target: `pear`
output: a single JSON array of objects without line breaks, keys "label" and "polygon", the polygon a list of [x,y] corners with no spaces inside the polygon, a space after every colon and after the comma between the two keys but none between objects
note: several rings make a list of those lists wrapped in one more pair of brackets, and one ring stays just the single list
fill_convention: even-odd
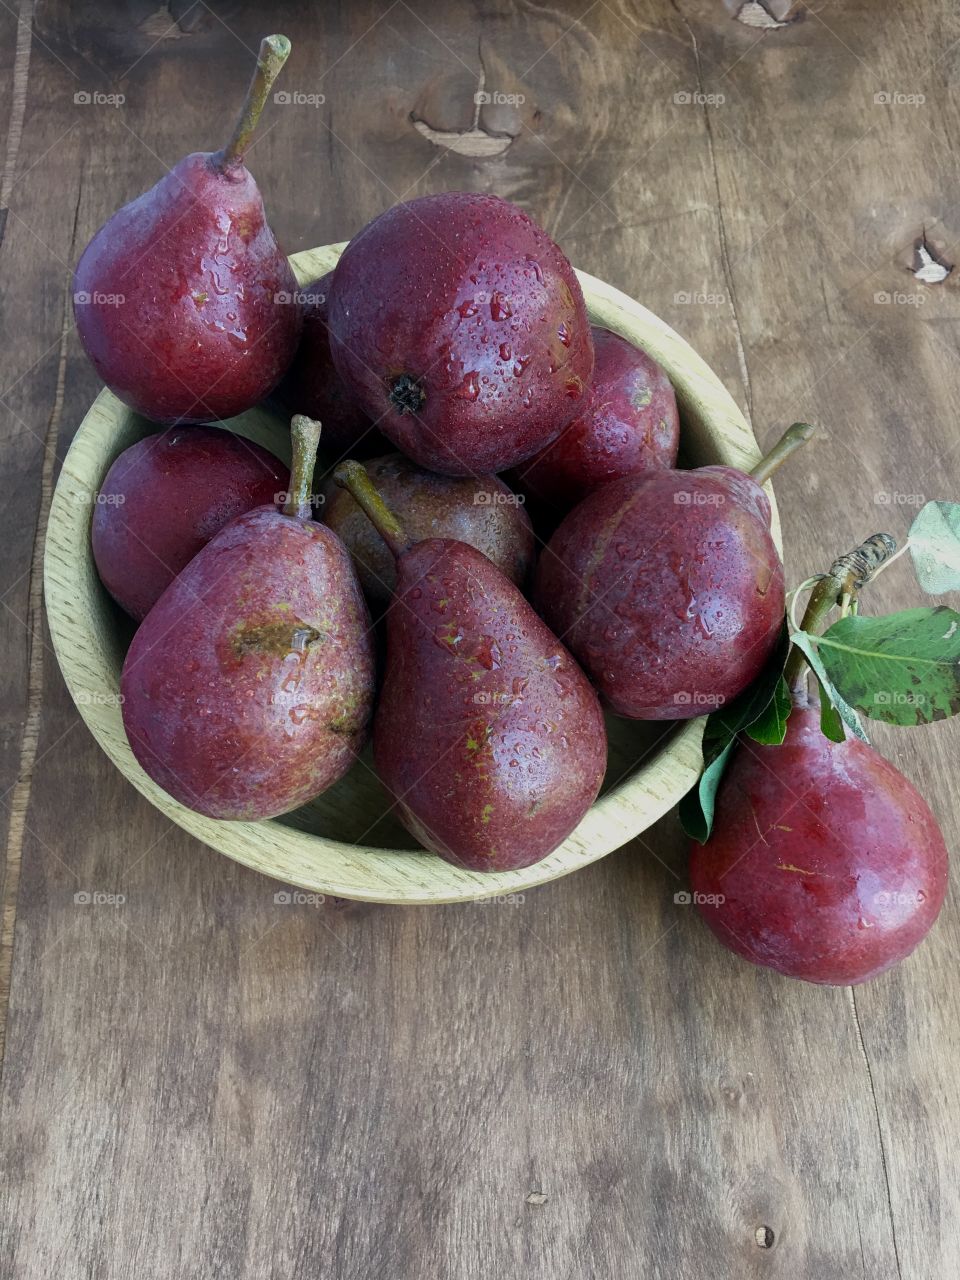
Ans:
[{"label": "pear", "polygon": [[305,284],[300,291],[303,308],[303,327],[300,342],[293,360],[276,393],[276,397],[291,413],[300,412],[317,419],[323,423],[323,452],[336,463],[348,456],[365,457],[386,451],[387,443],[362,410],[334,366],[330,350],[328,319],[329,300],[332,272]]},{"label": "pear", "polygon": [[542,860],[562,843],[586,814],[598,794],[606,764],[606,730],[597,696],[570,655],[536,615],[519,590],[478,549],[451,538],[429,538],[412,543],[357,462],[347,462],[335,475],[369,516],[396,559],[396,587],[387,618],[387,657],[373,731],[374,760],[379,776],[395,800],[401,821],[424,846],[458,867],[486,872],[516,869]]},{"label": "pear", "polygon": [[864,982],[908,956],[931,929],[943,904],[948,882],[948,854],[942,833],[928,805],[907,778],[870,746],[854,737],[835,743],[820,731],[820,709],[803,698],[790,714],[784,744],[739,746],[719,788],[713,834],[704,846],[692,846],[691,880],[700,914],[723,944],[746,959],[792,977],[819,984],[844,985]]},{"label": "pear", "polygon": [[311,420],[297,415],[292,422],[294,453],[291,491],[282,510],[265,504],[225,524],[170,585],[138,629],[124,662],[121,683],[123,721],[133,753],[153,780],[182,804],[213,818],[255,820],[282,815],[314,798],[345,775],[366,740],[374,693],[374,659],[369,616],[347,552],[333,532],[311,519],[310,489],[320,427]]},{"label": "pear", "polygon": [[338,371],[363,408],[393,445],[426,469],[455,476],[497,473],[527,459],[554,439],[583,406],[593,370],[593,345],[583,294],[575,272],[557,244],[518,207],[494,195],[462,191],[433,194],[391,207],[354,237],[339,260],[331,283],[329,317],[331,354]]},{"label": "pear", "polygon": [[[446,537],[468,543],[484,553],[514,584],[523,589],[531,575],[534,559],[535,535],[522,498],[495,475],[461,478],[443,476],[423,470],[402,455],[390,454],[367,461],[364,466],[379,493],[413,538]],[[390,602],[396,579],[393,556],[369,520],[349,494],[332,483],[325,485],[323,520],[337,533],[352,554],[361,584],[372,607],[382,607]]]},{"label": "pear", "polygon": [[276,496],[290,488],[288,470],[271,453],[250,441],[221,428],[177,427],[144,438],[122,452],[111,466],[101,486],[92,519],[91,542],[99,577],[111,595],[128,614],[141,621],[181,570],[223,525],[244,511],[276,501]]},{"label": "pear", "polygon": [[546,621],[568,644],[612,711],[624,717],[647,720],[688,719],[721,708],[751,684],[768,660],[783,626],[785,595],[783,567],[770,530],[771,507],[761,483],[814,431],[808,424],[795,424],[750,475],[729,466],[707,466],[690,471],[662,469],[613,481],[592,492],[563,520],[539,560],[533,598]]},{"label": "pear", "polygon": [[242,113],[229,145],[221,152],[188,154],[151,189],[115,213],[93,237],[77,264],[73,287],[74,312],[82,347],[110,390],[135,411],[161,424],[202,423],[231,417],[254,407],[279,382],[296,352],[303,320],[294,275],[267,222],[258,186],[242,160],[269,91],[291,48],[284,35],[265,38]]},{"label": "pear", "polygon": [[561,432],[560,436],[507,478],[553,513],[562,516],[594,489],[621,477],[676,465],[680,428],[675,392],[666,372],[649,354],[612,331],[593,325],[592,330],[595,358],[594,372],[585,409]]}]

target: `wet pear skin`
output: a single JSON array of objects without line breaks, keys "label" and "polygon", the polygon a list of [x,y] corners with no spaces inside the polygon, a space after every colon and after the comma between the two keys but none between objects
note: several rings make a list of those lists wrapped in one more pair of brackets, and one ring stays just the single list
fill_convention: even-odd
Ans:
[{"label": "wet pear skin", "polygon": [[525,459],[556,437],[582,405],[593,370],[593,346],[582,292],[573,268],[553,241],[521,209],[493,195],[449,191],[396,205],[375,219],[352,240],[338,262],[332,281],[329,320],[334,363],[369,415],[393,444],[424,468],[452,475],[499,472]]},{"label": "wet pear skin", "polygon": [[665,371],[644,351],[612,331],[594,326],[592,331],[595,354],[594,374],[585,406],[556,439],[516,470],[517,486],[562,515],[593,490],[614,479],[675,466],[679,442],[679,419],[675,391]]},{"label": "wet pear skin", "polygon": [[580,669],[514,586],[479,551],[455,540],[431,539],[419,543],[399,557],[397,594],[388,614],[387,661],[373,732],[374,758],[379,775],[396,800],[402,821],[421,843],[455,865],[478,871],[505,871],[538,862],[561,844],[586,814],[599,791],[606,764],[606,733],[598,698]]},{"label": "wet pear skin", "polygon": [[233,417],[255,406],[274,388],[290,364],[299,340],[302,320],[293,272],[267,223],[257,183],[242,164],[223,171],[216,162],[219,153],[194,153],[184,158],[151,189],[118,211],[98,230],[80,258],[74,277],[74,313],[82,345],[106,385],[129,407],[160,424],[201,423]]},{"label": "wet pear skin", "polygon": [[752,744],[738,749],[719,788],[713,833],[707,844],[691,846],[691,887],[699,895],[698,910],[722,943],[745,959],[807,982],[838,985],[857,984],[877,975],[912,952],[933,926],[944,900],[948,879],[948,854],[941,831],[928,806],[907,778],[870,746],[852,737],[836,744],[821,734],[819,706],[793,709],[782,746]]},{"label": "wet pear skin", "polygon": [[[412,539],[444,537],[465,542],[484,553],[517,587],[524,588],[531,575],[535,558],[535,536],[521,499],[497,476],[450,477],[428,472],[398,453],[366,461],[365,468],[391,511],[398,517]],[[323,516],[353,555],[359,578],[368,600],[377,606],[389,603],[396,581],[395,558],[353,498],[331,481],[324,490]]]},{"label": "wet pear skin", "polygon": [[151,778],[182,804],[214,818],[256,820],[286,813],[318,795],[346,773],[366,739],[374,695],[374,659],[369,616],[347,552],[332,532],[314,521],[285,516],[273,507],[261,507],[230,522],[206,545],[166,591],[136,633],[125,662],[121,682],[124,724],[135,756]]},{"label": "wet pear skin", "polygon": [[179,427],[145,438],[124,451],[114,462],[101,485],[92,523],[92,545],[98,573],[111,595],[134,618],[142,620],[176,576],[223,525],[244,512],[272,502],[289,487],[289,473],[282,463],[266,450],[221,428]]},{"label": "wet pear skin", "polygon": [[328,316],[332,271],[302,287],[299,292],[303,303],[303,331],[294,359],[277,391],[277,397],[290,413],[303,413],[322,422],[321,447],[326,457],[338,460],[348,452],[355,457],[366,457],[389,446],[362,410],[334,366],[330,350]]},{"label": "wet pear skin", "polygon": [[769,658],[783,623],[785,596],[783,568],[770,531],[770,504],[761,487],[744,473],[720,465],[689,471],[663,470],[613,481],[588,496],[564,519],[540,557],[535,578],[535,603],[548,624],[564,640],[614,712],[629,718],[656,720],[688,719],[725,705],[750,684]]}]

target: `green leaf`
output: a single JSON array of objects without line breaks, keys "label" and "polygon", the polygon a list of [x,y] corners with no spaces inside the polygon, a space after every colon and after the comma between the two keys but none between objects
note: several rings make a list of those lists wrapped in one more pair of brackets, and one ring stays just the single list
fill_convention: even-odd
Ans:
[{"label": "green leaf", "polygon": [[781,674],[775,689],[774,694],[766,708],[745,730],[747,736],[759,743],[767,745],[781,745],[786,733],[787,721],[793,706],[789,687]]},{"label": "green leaf", "polygon": [[927,503],[917,515],[910,529],[908,545],[919,584],[927,594],[938,595],[953,591],[960,591],[960,504],[936,501]]},{"label": "green leaf", "polygon": [[[856,737],[865,742],[869,741],[856,710],[848,702],[832,680],[815,646],[823,641],[825,637],[818,637],[803,631],[795,631],[792,636],[792,641],[803,653],[843,723],[849,727]],[[823,716],[821,716],[821,727],[823,727]]]},{"label": "green leaf", "polygon": [[714,815],[716,794],[734,744],[732,738],[706,767],[696,786],[689,791],[680,802],[678,812],[682,827],[688,836],[702,844],[708,840],[712,830]]},{"label": "green leaf", "polygon": [[704,735],[704,751],[709,760],[740,732],[744,731],[766,712],[778,689],[790,644],[785,618],[784,623],[770,658],[754,682],[742,693],[728,704],[719,708],[708,717]]},{"label": "green leaf", "polygon": [[846,739],[842,720],[837,709],[832,702],[829,693],[823,684],[818,679],[817,684],[820,699],[821,711],[820,728],[825,737],[838,744]]},{"label": "green leaf", "polygon": [[835,687],[841,691],[845,699],[869,717],[898,725],[911,725],[941,720],[960,712],[960,614],[945,606],[908,610],[881,617],[850,616],[835,623],[818,640],[819,656]]}]

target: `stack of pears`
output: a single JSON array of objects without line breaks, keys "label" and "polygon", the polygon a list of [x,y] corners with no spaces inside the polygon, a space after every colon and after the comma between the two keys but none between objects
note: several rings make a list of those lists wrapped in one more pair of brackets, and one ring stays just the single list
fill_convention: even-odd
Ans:
[{"label": "stack of pears", "polygon": [[[526,213],[496,196],[454,191],[387,208],[353,238],[333,271],[299,290],[244,161],[259,115],[291,47],[281,35],[266,37],[238,122],[222,151],[193,153],[97,231],[75,269],[75,307],[81,343],[111,391],[158,429],[116,458],[105,479],[92,530],[96,563],[108,592],[138,624],[122,672],[123,720],[133,752],[146,773],[180,803],[213,818],[255,822],[302,807],[346,775],[372,735],[372,763],[401,820],[426,850],[469,872],[506,872],[547,858],[571,836],[599,795],[607,765],[606,712],[628,720],[680,720],[739,703],[777,656],[786,598],[764,481],[811,432],[798,423],[750,474],[723,465],[679,470],[680,417],[668,372],[620,334],[591,326],[577,275],[559,247]],[[290,413],[292,471],[228,421],[271,397]],[[728,787],[716,851],[695,861],[696,884],[712,888],[737,863],[744,813]],[[745,862],[737,879],[738,911],[711,921],[720,932],[733,916],[743,953],[772,964],[763,945],[769,920],[755,918]],[[931,905],[897,943],[903,954],[940,905],[942,877],[915,869]],[[840,950],[826,981],[881,965],[884,955]],[[810,749],[811,713],[804,708],[791,737],[794,752]],[[845,752],[867,778],[889,778],[853,748]],[[739,769],[744,793],[761,792],[746,761]]]}]

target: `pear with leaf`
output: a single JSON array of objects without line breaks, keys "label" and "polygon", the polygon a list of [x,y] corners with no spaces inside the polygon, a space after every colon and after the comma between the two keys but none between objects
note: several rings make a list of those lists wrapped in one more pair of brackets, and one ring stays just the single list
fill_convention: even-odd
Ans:
[{"label": "pear with leaf", "polygon": [[[947,889],[948,853],[934,814],[911,782],[868,743],[861,716],[900,725],[927,723],[960,712],[960,614],[946,606],[912,609],[877,618],[859,614],[860,591],[899,555],[910,550],[922,588],[936,594],[960,588],[960,506],[933,502],[919,513],[906,546],[898,552],[892,536],[878,533],[792,594],[813,588],[801,625],[789,623],[773,661],[750,690],[707,720],[703,777],[681,806],[681,818],[692,837],[691,884],[700,913],[721,942],[742,957],[786,975],[819,984],[858,984],[888,969],[913,951],[935,923]],[[818,693],[812,699],[807,685],[813,673]],[[821,631],[834,609],[841,617]]]}]

